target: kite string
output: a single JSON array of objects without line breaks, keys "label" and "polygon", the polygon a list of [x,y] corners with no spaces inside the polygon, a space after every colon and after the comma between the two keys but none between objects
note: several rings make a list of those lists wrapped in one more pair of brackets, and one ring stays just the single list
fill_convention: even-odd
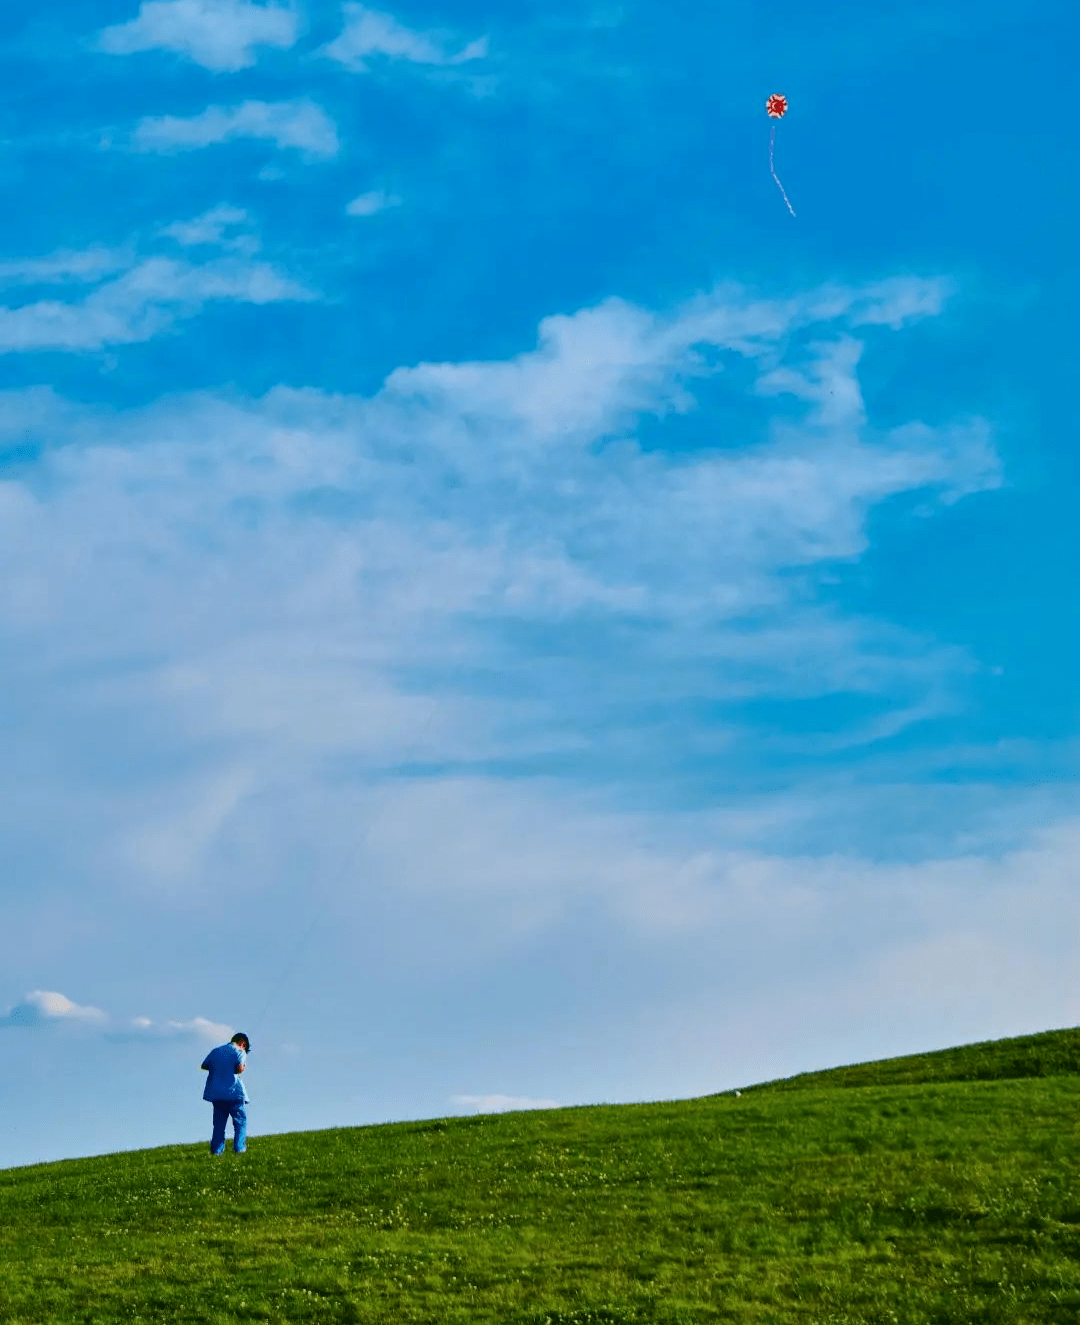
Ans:
[{"label": "kite string", "polygon": [[[271,989],[266,1001],[253,1024],[253,1033],[259,1033],[267,1013],[294,971],[309,940],[324,914],[324,909],[316,904],[313,918],[296,943],[291,955],[280,970],[279,978]],[[339,875],[327,876],[334,880],[335,888],[343,882],[355,868],[357,863],[366,849],[374,827],[375,820],[374,807],[354,850],[348,853]],[[421,742],[428,732],[438,711],[433,704],[418,734],[417,741]]]},{"label": "kite string", "polygon": [[794,217],[795,213],[780,180],[776,174],[773,163],[773,155],[775,139],[776,126],[772,125],[770,129],[769,158],[770,171],[776,183],[779,188],[790,213]]},{"label": "kite string", "polygon": [[[313,917],[295,945],[291,955],[280,969],[279,977],[270,990],[265,1003],[253,1023],[253,1031],[257,1034],[261,1031],[266,1015],[299,963],[302,954],[315,930],[326,913],[325,904],[328,898],[353,872],[367,847],[375,824],[374,797],[370,797],[371,810],[367,821],[353,850],[347,853],[340,871],[327,875],[327,880],[333,883],[333,889],[324,883],[324,894],[313,907]],[[425,734],[434,714],[433,709],[420,733],[421,739]],[[311,904],[310,893],[307,904]]]}]

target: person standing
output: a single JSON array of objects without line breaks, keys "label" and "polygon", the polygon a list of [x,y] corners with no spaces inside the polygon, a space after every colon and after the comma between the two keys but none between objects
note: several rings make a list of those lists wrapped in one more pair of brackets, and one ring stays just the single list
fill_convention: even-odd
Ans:
[{"label": "person standing", "polygon": [[248,1096],[241,1076],[246,1068],[246,1057],[250,1050],[250,1040],[244,1032],[236,1032],[228,1043],[211,1050],[201,1064],[201,1069],[209,1073],[202,1097],[213,1104],[213,1127],[210,1149],[212,1155],[221,1155],[225,1148],[225,1131],[228,1120],[232,1119],[234,1153],[245,1153],[247,1123],[246,1106]]}]

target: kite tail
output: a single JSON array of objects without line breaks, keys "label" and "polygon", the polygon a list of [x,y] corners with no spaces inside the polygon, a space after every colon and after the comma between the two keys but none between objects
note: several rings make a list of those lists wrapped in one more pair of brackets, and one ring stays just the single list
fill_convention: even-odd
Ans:
[{"label": "kite tail", "polygon": [[773,154],[776,128],[774,124],[770,129],[769,159],[770,171],[774,180],[779,188],[790,213],[794,217],[795,213],[788,198],[781,182],[776,174],[773,164]]}]

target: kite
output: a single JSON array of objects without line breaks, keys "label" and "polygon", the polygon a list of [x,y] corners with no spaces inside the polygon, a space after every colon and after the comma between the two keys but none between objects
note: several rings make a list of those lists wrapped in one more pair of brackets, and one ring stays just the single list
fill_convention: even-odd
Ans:
[{"label": "kite", "polygon": [[[771,119],[778,120],[785,115],[788,107],[787,98],[779,94],[773,94],[768,97],[766,104],[767,113]],[[770,130],[769,158],[770,170],[774,180],[779,188],[790,213],[794,217],[795,213],[774,168],[773,159],[776,127],[774,123]]]}]

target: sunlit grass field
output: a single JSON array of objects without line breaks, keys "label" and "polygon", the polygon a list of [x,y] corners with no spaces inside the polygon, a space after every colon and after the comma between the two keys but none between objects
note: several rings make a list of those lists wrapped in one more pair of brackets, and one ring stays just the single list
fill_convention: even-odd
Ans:
[{"label": "sunlit grass field", "polygon": [[591,1325],[625,1322],[790,1322],[936,1325],[1080,1323],[1080,1030],[1066,1030],[823,1072],[686,1102],[566,1109],[252,1138],[247,1155],[213,1159],[204,1143],[0,1171],[0,1320],[7,1322],[318,1322]]}]

